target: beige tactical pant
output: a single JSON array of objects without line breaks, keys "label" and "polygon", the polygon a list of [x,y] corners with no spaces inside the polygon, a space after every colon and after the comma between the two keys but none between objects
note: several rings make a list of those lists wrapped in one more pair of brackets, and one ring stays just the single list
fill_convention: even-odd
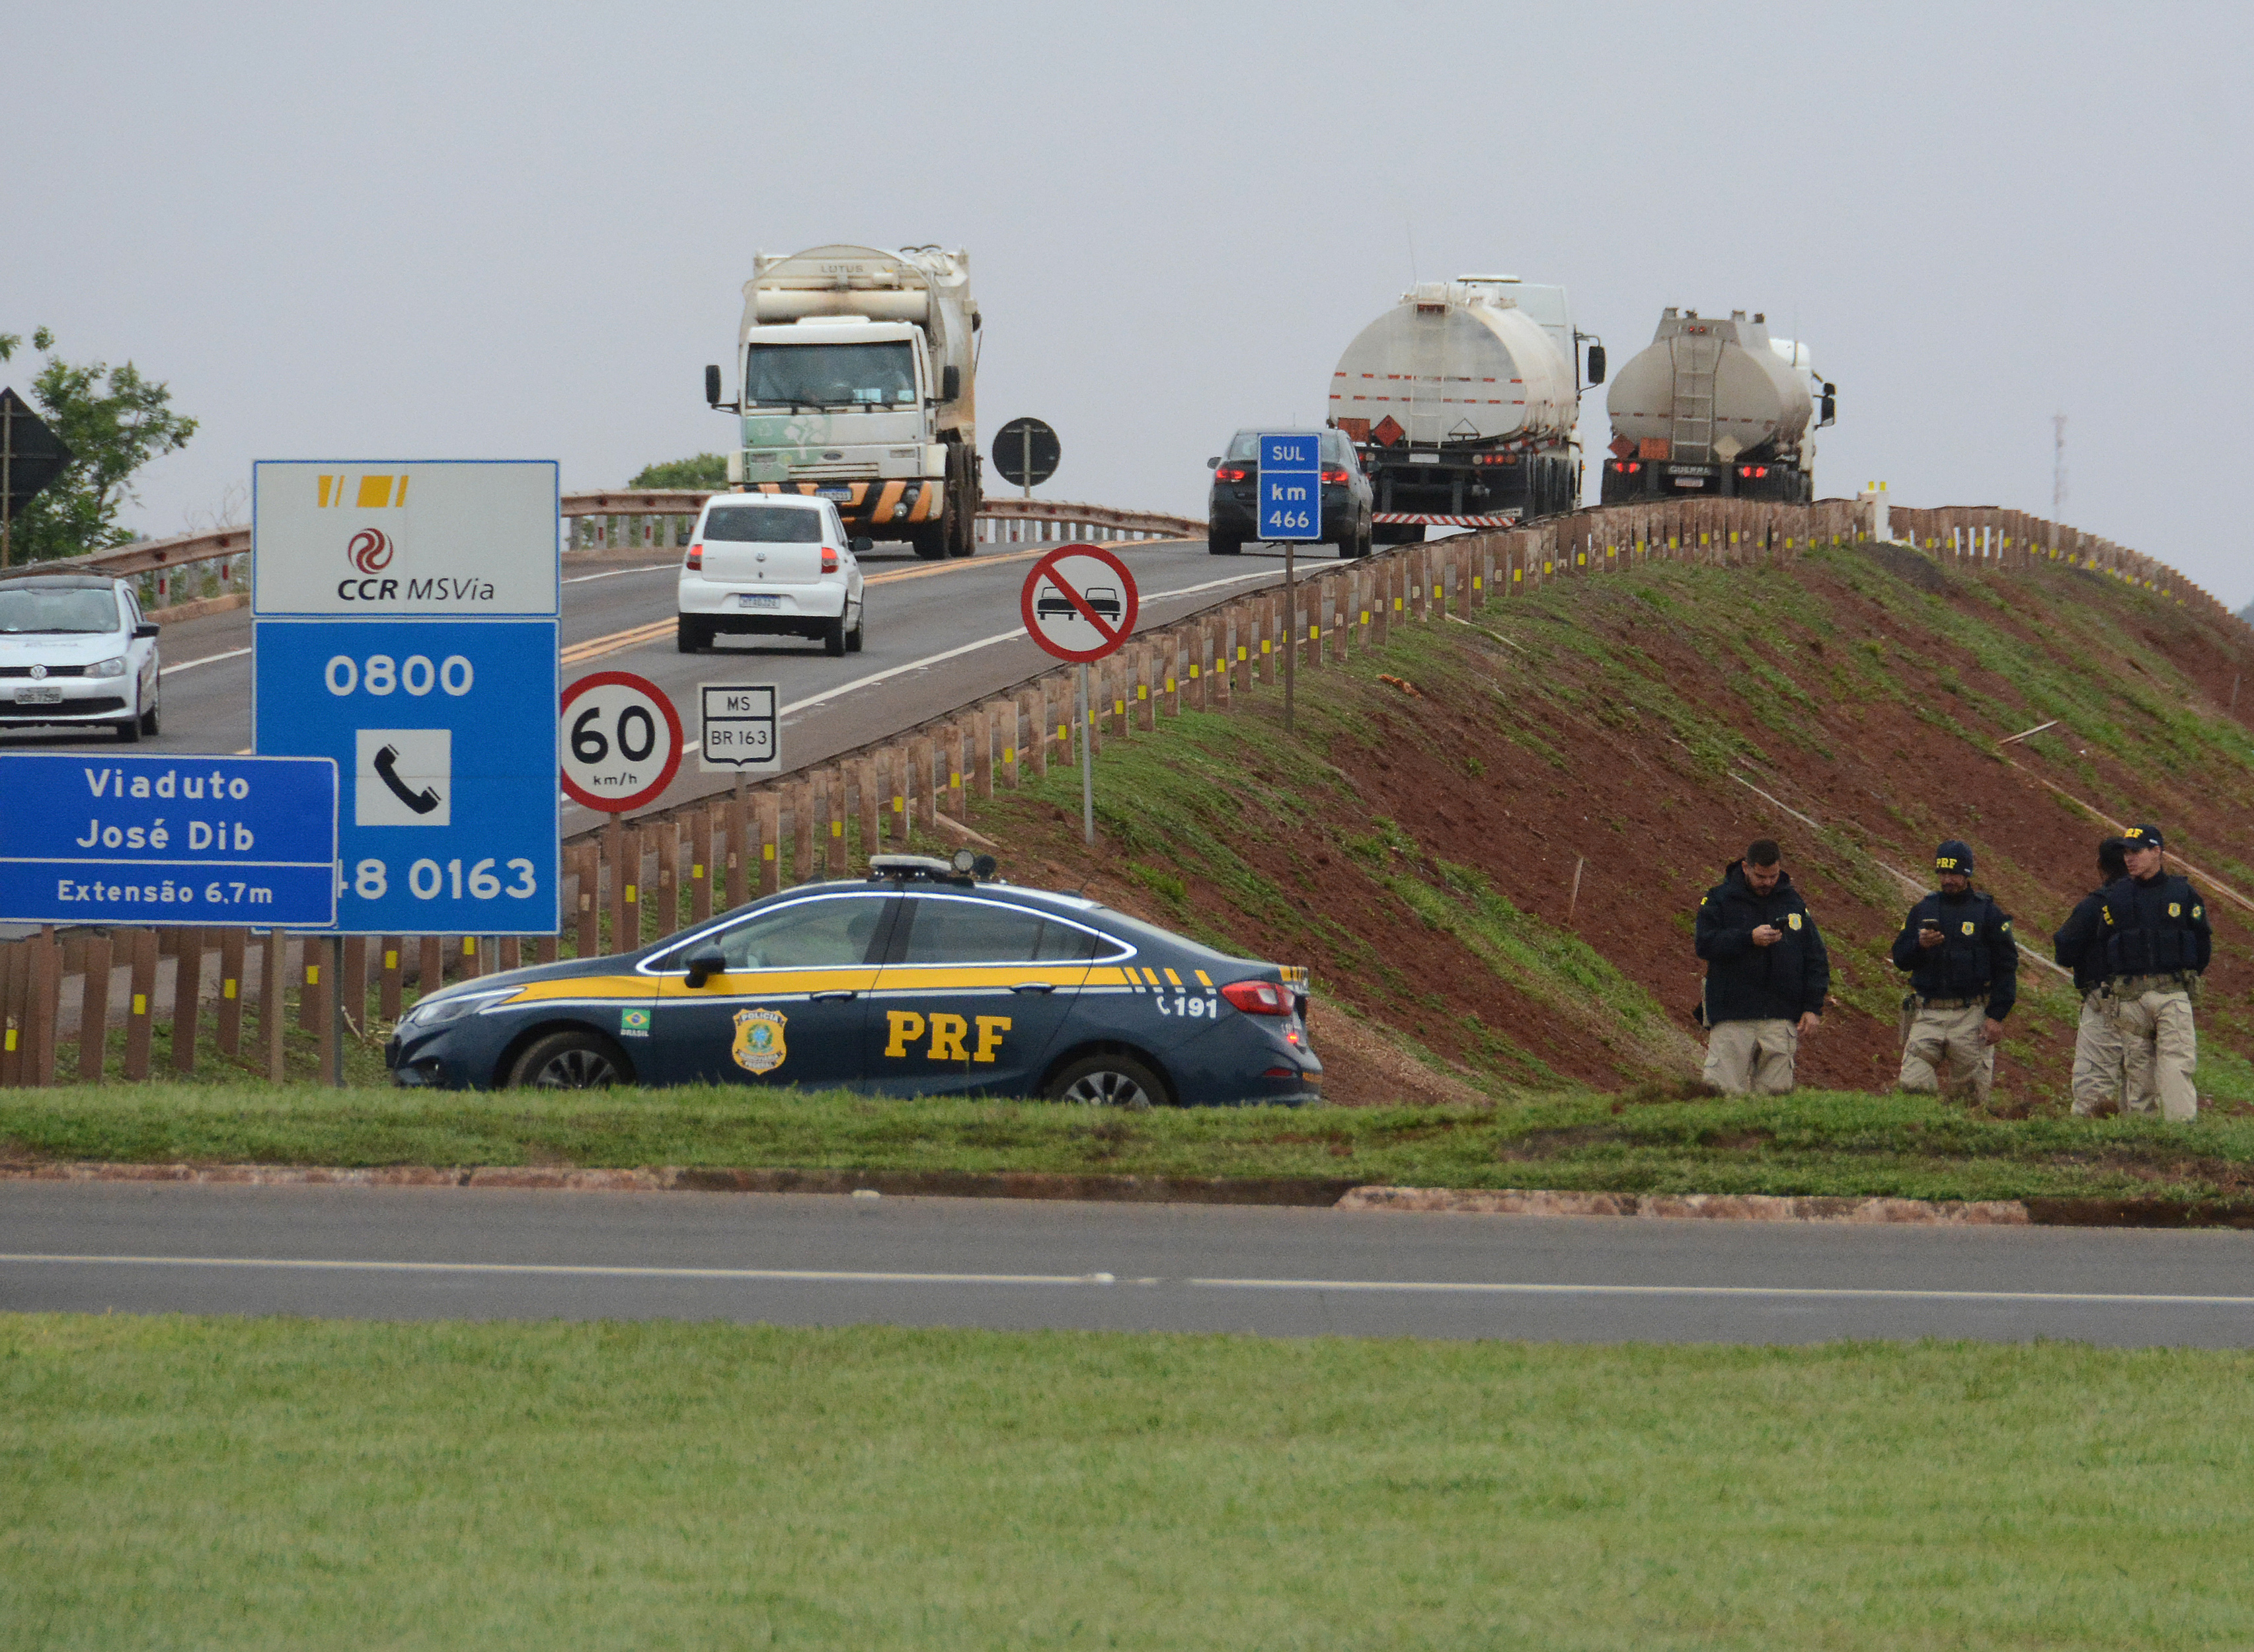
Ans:
[{"label": "beige tactical pant", "polygon": [[[2077,1116],[2093,1117],[2120,1110],[2124,1104],[2124,1052],[2122,1035],[2115,1019],[2115,1001],[2109,991],[2102,988],[2086,994],[2080,1013],[2071,1081],[2073,1112]],[[2149,1098],[2140,1098],[2143,1112],[2152,1106]]]},{"label": "beige tactical pant", "polygon": [[[1906,1039],[1899,1078],[1900,1086],[1904,1091],[1935,1092],[1956,1098],[1970,1091],[1984,1106],[1987,1101],[1994,1080],[1994,1049],[1981,1035],[1986,1016],[1984,1004],[1959,1009],[1918,1008]],[[1940,1075],[1944,1056],[1947,1059],[1948,1077]]]},{"label": "beige tactical pant", "polygon": [[2124,1046],[2124,1075],[2127,1094],[2144,1102],[2143,1111],[2149,1111],[2151,1096],[2157,1091],[2162,1118],[2170,1122],[2192,1122],[2196,1117],[2197,1099],[2193,1076],[2196,1064],[2196,1036],[2193,1008],[2188,993],[2179,990],[2152,991],[2118,1000],[2115,1018]]},{"label": "beige tactical pant", "polygon": [[1703,1076],[1705,1082],[1726,1093],[1786,1094],[1795,1087],[1795,1065],[1798,1035],[1794,1021],[1782,1019],[1724,1021],[1711,1028]]}]

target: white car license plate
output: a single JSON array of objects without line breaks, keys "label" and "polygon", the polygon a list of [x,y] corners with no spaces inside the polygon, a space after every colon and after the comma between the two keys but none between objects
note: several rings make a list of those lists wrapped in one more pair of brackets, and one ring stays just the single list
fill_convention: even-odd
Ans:
[{"label": "white car license plate", "polygon": [[852,491],[850,488],[837,487],[817,488],[816,497],[831,501],[847,501],[852,498]]},{"label": "white car license plate", "polygon": [[21,705],[52,705],[60,703],[63,698],[60,686],[50,685],[18,687],[14,694],[15,703]]},{"label": "white car license plate", "polygon": [[781,597],[773,595],[746,594],[738,596],[739,608],[746,610],[780,610]]}]

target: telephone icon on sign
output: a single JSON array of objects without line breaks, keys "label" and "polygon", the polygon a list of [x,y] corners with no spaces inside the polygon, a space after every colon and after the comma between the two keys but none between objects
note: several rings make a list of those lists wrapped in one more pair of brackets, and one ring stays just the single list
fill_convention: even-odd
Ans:
[{"label": "telephone icon on sign", "polygon": [[428,786],[416,790],[411,789],[397,774],[398,752],[396,746],[386,744],[373,759],[373,767],[376,774],[405,806],[419,815],[428,814],[438,806],[441,798]]}]

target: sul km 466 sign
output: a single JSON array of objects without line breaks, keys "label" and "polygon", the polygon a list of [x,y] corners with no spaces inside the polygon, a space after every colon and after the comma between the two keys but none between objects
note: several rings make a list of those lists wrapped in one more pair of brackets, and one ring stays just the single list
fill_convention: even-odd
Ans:
[{"label": "sul km 466 sign", "polygon": [[1139,600],[1136,583],[1125,563],[1113,552],[1092,544],[1076,543],[1060,547],[1040,558],[1027,576],[1021,595],[1021,612],[1029,634],[1045,650],[1059,659],[1082,664],[1106,657],[1119,648],[1136,629]]}]

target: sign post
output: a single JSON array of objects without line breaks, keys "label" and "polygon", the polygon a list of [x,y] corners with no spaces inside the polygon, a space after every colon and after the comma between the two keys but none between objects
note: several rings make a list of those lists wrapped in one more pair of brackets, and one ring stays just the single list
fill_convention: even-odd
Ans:
[{"label": "sign post", "polygon": [[1314,432],[1262,433],[1258,438],[1259,485],[1257,529],[1261,540],[1284,542],[1286,552],[1286,611],[1284,667],[1284,725],[1288,734],[1294,728],[1295,665],[1299,632],[1296,596],[1295,544],[1319,540],[1321,529],[1320,436]]},{"label": "sign post", "polygon": [[253,467],[254,739],[259,754],[329,757],[340,776],[335,933],[373,934],[555,935],[559,926],[560,815],[555,747],[559,600],[557,465],[549,461],[262,461]]},{"label": "sign post", "polygon": [[1135,630],[1140,597],[1132,574],[1116,554],[1092,544],[1076,543],[1058,547],[1037,561],[1021,589],[1021,613],[1029,635],[1046,652],[1079,665],[1078,708],[1082,777],[1084,840],[1092,847],[1094,840],[1089,663],[1116,652]]}]

